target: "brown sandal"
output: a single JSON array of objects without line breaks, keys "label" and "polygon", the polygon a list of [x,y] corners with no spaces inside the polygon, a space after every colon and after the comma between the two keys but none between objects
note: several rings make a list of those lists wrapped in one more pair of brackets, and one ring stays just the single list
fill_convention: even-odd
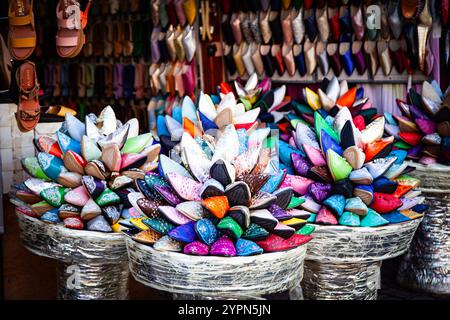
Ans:
[{"label": "brown sandal", "polygon": [[32,54],[36,46],[36,32],[34,23],[33,6],[33,0],[11,0],[9,3],[9,10],[8,14],[9,22],[9,26],[8,43],[11,55],[18,60],[25,60]]},{"label": "brown sandal", "polygon": [[19,129],[23,132],[27,132],[33,130],[39,121],[40,117],[40,107],[38,98],[39,84],[37,80],[36,69],[35,64],[29,61],[25,61],[16,71],[16,79],[19,90],[18,109],[15,115]]}]

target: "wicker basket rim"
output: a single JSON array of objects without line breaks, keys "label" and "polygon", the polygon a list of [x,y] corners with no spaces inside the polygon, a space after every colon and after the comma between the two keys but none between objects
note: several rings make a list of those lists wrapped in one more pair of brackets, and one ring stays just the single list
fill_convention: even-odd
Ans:
[{"label": "wicker basket rim", "polygon": [[54,231],[64,235],[69,238],[89,237],[93,240],[120,240],[124,237],[122,233],[102,233],[97,231],[81,230],[72,229],[66,228],[60,225],[50,224],[43,222],[36,218],[28,216],[24,214],[19,212],[16,209],[16,213],[19,219],[25,219],[30,221],[34,223],[49,229],[53,229]]},{"label": "wicker basket rim", "polygon": [[289,254],[295,254],[296,249],[300,253],[304,250],[306,253],[307,245],[308,244],[304,244],[292,249],[282,251],[259,254],[260,255],[244,256],[227,257],[213,256],[202,256],[188,255],[183,253],[166,251],[160,251],[155,249],[151,246],[145,245],[133,240],[130,236],[126,236],[126,243],[128,248],[130,242],[141,250],[146,251],[150,254],[163,255],[168,256],[172,259],[177,260],[183,260],[184,263],[188,257],[190,262],[194,263],[205,262],[230,263],[246,263],[251,262],[257,260],[275,260],[280,258]]},{"label": "wicker basket rim", "polygon": [[347,231],[350,233],[363,233],[365,234],[370,233],[374,233],[382,231],[387,231],[391,229],[397,229],[401,226],[408,224],[413,224],[417,220],[422,221],[423,217],[422,217],[408,221],[377,227],[353,227],[338,225],[328,225],[308,224],[315,227],[313,234],[320,230],[325,231],[323,230],[330,231]]}]

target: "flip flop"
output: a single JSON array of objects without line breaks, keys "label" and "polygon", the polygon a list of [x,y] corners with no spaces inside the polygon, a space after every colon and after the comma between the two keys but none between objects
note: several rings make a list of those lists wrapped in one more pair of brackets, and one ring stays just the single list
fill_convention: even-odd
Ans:
[{"label": "flip flop", "polygon": [[33,6],[33,0],[13,0],[9,2],[9,10],[8,14],[9,22],[8,47],[9,46],[11,55],[18,60],[23,60],[28,58],[33,52],[36,46],[36,32],[34,23]]},{"label": "flip flop", "polygon": [[38,99],[39,85],[37,81],[36,69],[35,64],[29,61],[25,61],[16,71],[16,79],[19,89],[19,97],[17,113],[15,114],[20,132],[27,132],[33,130],[39,121],[40,117],[40,108]]}]

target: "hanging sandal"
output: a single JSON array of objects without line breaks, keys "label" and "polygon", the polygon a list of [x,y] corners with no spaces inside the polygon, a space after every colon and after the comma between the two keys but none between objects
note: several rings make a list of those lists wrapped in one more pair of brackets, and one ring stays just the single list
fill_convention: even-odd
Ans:
[{"label": "hanging sandal", "polygon": [[[72,0],[59,0],[56,9],[56,13],[58,26],[58,30],[56,36],[56,50],[59,56],[63,58],[71,58],[77,56],[82,49],[85,41],[83,31],[83,24],[85,27],[88,21],[82,21],[82,17],[86,18],[88,13],[82,14],[78,1]],[[86,11],[88,11],[90,5],[90,1],[89,3]]]},{"label": "hanging sandal", "polygon": [[16,79],[19,90],[19,95],[17,112],[15,115],[20,132],[27,132],[33,130],[39,121],[40,115],[40,109],[38,97],[39,88],[39,84],[37,80],[36,69],[35,64],[29,61],[25,61],[16,71]]},{"label": "hanging sandal", "polygon": [[9,22],[9,26],[8,43],[11,55],[17,60],[23,60],[28,58],[33,52],[36,46],[36,32],[34,23],[33,6],[33,0],[11,0],[9,3],[9,10],[8,14]]}]

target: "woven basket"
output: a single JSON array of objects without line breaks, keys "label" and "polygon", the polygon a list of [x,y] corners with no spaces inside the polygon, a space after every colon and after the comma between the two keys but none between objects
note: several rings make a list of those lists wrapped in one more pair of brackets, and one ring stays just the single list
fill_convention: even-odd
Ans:
[{"label": "woven basket", "polygon": [[341,226],[316,226],[313,239],[308,245],[304,277],[302,284],[304,296],[308,299],[371,300],[376,299],[380,273],[381,261],[401,255],[408,249],[414,234],[422,219],[417,219],[411,221],[374,228],[356,228]]},{"label": "woven basket", "polygon": [[128,279],[129,275],[127,254],[123,235],[69,229],[59,225],[47,224],[35,218],[16,212],[21,232],[21,238],[25,247],[35,254],[57,260],[58,294],[59,299],[89,300],[94,299],[128,299]]},{"label": "woven basket", "polygon": [[300,284],[303,274],[303,264],[306,252],[306,245],[286,251],[246,257],[233,257],[193,256],[179,253],[158,251],[149,246],[138,243],[128,237],[126,241],[130,263],[130,270],[135,279],[147,286],[171,293],[177,296],[201,299],[231,299],[235,298],[248,299],[260,299],[262,295],[289,290]]},{"label": "woven basket", "polygon": [[397,280],[401,285],[412,289],[416,289],[436,294],[441,294],[450,295],[450,167],[441,165],[425,166],[418,164],[409,164],[417,169],[410,175],[421,179],[421,187],[422,193],[426,198],[426,202],[430,207],[411,244],[410,248],[401,263],[397,276]]}]

